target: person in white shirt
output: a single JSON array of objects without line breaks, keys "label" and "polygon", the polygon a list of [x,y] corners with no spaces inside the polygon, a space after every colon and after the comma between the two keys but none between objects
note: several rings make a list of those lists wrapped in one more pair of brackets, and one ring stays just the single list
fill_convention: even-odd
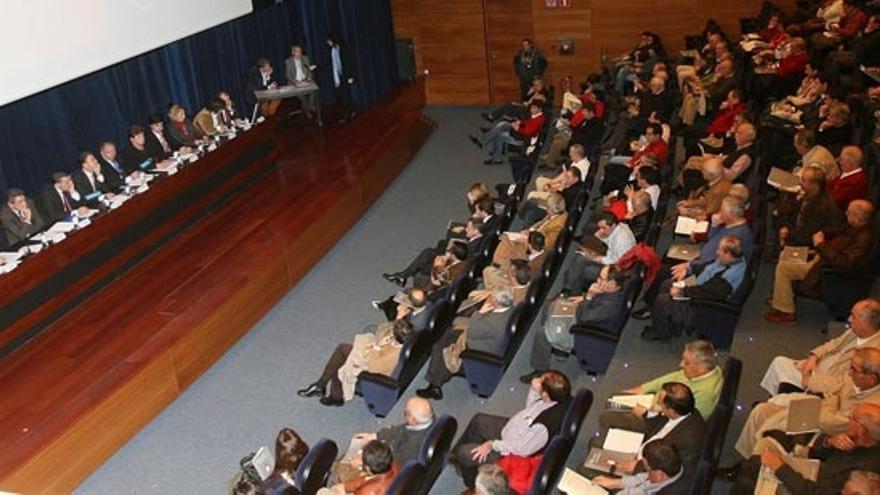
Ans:
[{"label": "person in white shirt", "polygon": [[570,147],[569,152],[569,156],[571,160],[571,164],[561,173],[554,177],[537,177],[535,181],[535,191],[544,191],[548,190],[548,186],[563,179],[562,176],[570,169],[576,169],[579,174],[581,183],[585,181],[588,175],[591,164],[585,156],[584,147],[578,143]]},{"label": "person in white shirt", "polygon": [[609,490],[618,490],[617,495],[645,495],[659,493],[669,486],[681,480],[685,471],[682,461],[674,445],[664,439],[657,439],[650,442],[644,446],[643,451],[644,456],[643,461],[645,471],[632,475],[626,475],[620,478],[605,476],[598,476],[593,479],[593,483]]}]

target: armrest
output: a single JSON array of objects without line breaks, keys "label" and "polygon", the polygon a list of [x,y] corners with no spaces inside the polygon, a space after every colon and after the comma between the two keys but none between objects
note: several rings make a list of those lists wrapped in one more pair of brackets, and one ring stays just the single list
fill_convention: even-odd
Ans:
[{"label": "armrest", "polygon": [[620,338],[620,334],[599,327],[588,325],[574,325],[570,328],[569,332],[574,335],[585,335],[597,337],[607,340],[617,342]]},{"label": "armrest", "polygon": [[484,351],[470,349],[466,349],[461,355],[461,359],[476,360],[483,361],[501,366],[505,365],[504,358]]},{"label": "armrest", "polygon": [[735,314],[739,314],[742,308],[731,304],[727,302],[718,301],[703,299],[691,299],[690,302],[691,306],[695,306]]},{"label": "armrest", "polygon": [[873,281],[877,274],[870,271],[866,272],[858,271],[850,271],[829,267],[824,267],[821,271],[821,277],[831,277],[848,278],[859,279],[868,282],[873,282]]},{"label": "armrest", "polygon": [[395,389],[400,386],[398,381],[386,375],[379,374],[370,372],[363,372],[358,376],[358,380],[365,381],[369,381],[388,388]]}]

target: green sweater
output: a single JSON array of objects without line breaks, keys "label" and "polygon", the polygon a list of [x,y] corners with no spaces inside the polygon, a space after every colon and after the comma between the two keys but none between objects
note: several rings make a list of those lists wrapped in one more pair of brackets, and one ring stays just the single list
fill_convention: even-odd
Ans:
[{"label": "green sweater", "polygon": [[712,371],[702,376],[691,379],[686,376],[682,370],[677,370],[647,382],[641,385],[643,393],[655,393],[660,390],[663,384],[669,382],[679,382],[688,386],[691,390],[695,399],[695,406],[705,420],[708,418],[714,410],[718,402],[723,383],[723,376],[720,368],[716,366]]}]

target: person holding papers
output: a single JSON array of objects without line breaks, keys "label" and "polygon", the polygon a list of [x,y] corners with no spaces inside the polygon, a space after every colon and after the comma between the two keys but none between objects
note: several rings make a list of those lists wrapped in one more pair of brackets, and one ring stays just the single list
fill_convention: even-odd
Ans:
[{"label": "person holding papers", "polygon": [[[288,85],[296,85],[300,86],[314,84],[314,79],[313,72],[318,66],[310,64],[308,56],[304,55],[302,45],[298,44],[294,44],[291,49],[291,56],[285,60],[285,72]],[[307,117],[311,119],[315,117],[317,105],[317,93],[308,94],[297,96]]]},{"label": "person holding papers", "polygon": [[798,194],[797,203],[787,211],[778,211],[780,226],[778,230],[778,237],[780,246],[807,246],[812,244],[813,234],[824,229],[831,229],[842,225],[844,218],[826,187],[826,177],[823,171],[817,167],[806,167],[803,171],[800,179],[802,191]]},{"label": "person holding papers", "polygon": [[[865,347],[856,350],[850,363],[849,373],[845,376],[839,389],[824,395],[821,399],[821,407],[817,427],[822,433],[833,434],[840,433],[846,429],[847,419],[859,404],[867,403],[880,404],[880,348]],[[773,430],[785,430],[788,423],[789,404],[798,399],[815,396],[799,393],[779,394],[766,402],[756,405],[752,410],[735,445],[736,450],[744,459],[759,453],[755,449],[757,442],[763,437],[765,432]]]},{"label": "person holding papers", "polygon": [[0,221],[7,244],[12,247],[46,228],[46,224],[32,199],[26,197],[21,189],[14,188],[8,190],[6,196],[7,201],[0,210]]},{"label": "person holding papers", "polygon": [[493,263],[506,272],[512,259],[526,259],[528,255],[528,237],[530,232],[534,231],[542,233],[545,239],[545,245],[549,250],[555,245],[557,237],[564,227],[568,217],[565,200],[562,195],[554,192],[549,194],[546,200],[547,212],[545,217],[528,228],[518,232],[505,232],[500,237],[500,241],[493,256]]},{"label": "person holding papers", "polygon": [[848,321],[848,329],[842,334],[812,349],[807,357],[797,360],[782,356],[775,356],[761,382],[761,387],[772,395],[786,391],[807,391],[811,393],[822,394],[831,393],[841,387],[855,350],[862,347],[880,347],[880,302],[875,299],[865,299],[858,302],[852,307]]},{"label": "person holding papers", "polygon": [[[686,343],[679,364],[679,369],[648,381],[638,386],[625,389],[621,393],[636,395],[655,394],[661,389],[663,384],[669,382],[678,382],[687,385],[694,397],[696,409],[703,418],[707,418],[713,413],[718,402],[723,384],[723,374],[717,363],[713,345],[704,339]],[[631,411],[606,410],[600,416],[600,425],[606,428],[614,427],[638,431],[646,431],[644,417],[647,408],[637,406]]]},{"label": "person holding papers", "polygon": [[719,212],[712,216],[707,242],[701,247],[697,246],[699,253],[697,257],[688,261],[669,258],[664,259],[664,266],[654,281],[644,292],[643,300],[646,304],[644,308],[633,312],[633,318],[644,320],[651,318],[651,308],[661,288],[667,280],[682,281],[692,274],[699,267],[707,265],[715,260],[718,245],[725,236],[732,236],[738,238],[743,245],[743,257],[748,257],[751,252],[753,241],[751,229],[746,220],[743,203],[738,197],[728,196],[723,199]]},{"label": "person holding papers", "polygon": [[626,475],[620,478],[604,476],[597,476],[591,482],[608,490],[618,490],[617,495],[647,495],[651,494],[670,495],[684,495],[690,493],[689,484],[682,481],[686,472],[676,447],[670,442],[663,439],[657,439],[646,444],[643,449],[642,465],[644,470],[636,474]]},{"label": "person holding papers", "polygon": [[870,257],[876,234],[872,228],[875,209],[872,203],[866,200],[853,200],[846,209],[847,226],[841,230],[819,230],[812,235],[812,245],[816,255],[804,260],[780,258],[776,265],[774,287],[770,301],[772,309],[763,316],[770,323],[792,324],[797,321],[795,311],[795,300],[792,282],[800,280],[799,293],[819,298],[821,290],[821,270],[826,267],[849,271],[869,270],[872,261]]},{"label": "person holding papers", "polygon": [[735,495],[750,495],[756,493],[756,484],[764,478],[766,471],[772,472],[789,493],[802,495],[847,493],[841,492],[854,470],[876,471],[880,465],[880,405],[866,403],[855,408],[849,417],[844,431],[834,435],[820,434],[806,449],[808,458],[820,462],[814,481],[797,470],[791,456],[781,452],[778,446],[765,448],[742,463],[741,469],[735,471],[721,470],[719,478],[736,481],[730,492]]},{"label": "person holding papers", "polygon": [[652,323],[644,328],[641,335],[644,340],[649,341],[665,340],[681,334],[690,328],[692,315],[689,300],[694,298],[712,301],[727,301],[736,291],[745,279],[746,271],[746,263],[743,257],[743,245],[739,238],[732,236],[724,236],[719,243],[715,260],[711,264],[694,267],[695,279],[691,278],[675,282],[667,280],[660,289],[660,293],[654,301],[652,309]]},{"label": "person holding papers", "polygon": [[725,176],[722,159],[717,157],[707,158],[703,164],[701,170],[705,185],[692,193],[688,198],[677,203],[678,214],[702,220],[708,219],[720,209],[721,202],[732,186],[732,181]]},{"label": "person holding papers", "polygon": [[50,224],[57,222],[74,213],[82,215],[86,215],[88,210],[82,197],[76,190],[73,182],[70,176],[67,172],[57,172],[53,174],[53,185],[43,190],[38,199],[38,204],[41,210],[43,218]]},{"label": "person holding papers", "polygon": [[[594,281],[598,278],[599,273],[603,266],[616,263],[626,253],[636,245],[635,238],[627,223],[619,222],[613,213],[604,212],[598,215],[595,233],[585,235],[581,246],[565,274],[563,286],[563,293],[569,294],[580,293]],[[605,252],[599,252],[591,248],[591,243],[596,244],[597,239],[599,243],[597,247],[605,247]]]}]

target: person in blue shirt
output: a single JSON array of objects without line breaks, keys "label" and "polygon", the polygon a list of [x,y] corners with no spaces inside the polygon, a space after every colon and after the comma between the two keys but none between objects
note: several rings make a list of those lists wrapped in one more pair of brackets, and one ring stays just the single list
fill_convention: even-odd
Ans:
[{"label": "person in blue shirt", "polygon": [[743,243],[737,236],[723,236],[718,244],[715,260],[708,264],[695,267],[694,273],[696,279],[692,286],[685,280],[674,282],[670,279],[665,282],[652,306],[652,322],[650,326],[646,326],[641,335],[644,340],[651,341],[665,340],[680,334],[692,326],[692,317],[689,300],[695,299],[718,301],[727,301],[742,283],[745,278],[747,265],[743,256]]},{"label": "person in blue shirt", "polygon": [[333,83],[335,101],[340,105],[342,113],[339,122],[345,122],[354,116],[355,112],[352,103],[350,92],[350,86],[354,84],[353,69],[353,61],[349,51],[343,46],[335,35],[331,34],[327,34],[325,40],[330,50],[330,57],[331,79]]}]

